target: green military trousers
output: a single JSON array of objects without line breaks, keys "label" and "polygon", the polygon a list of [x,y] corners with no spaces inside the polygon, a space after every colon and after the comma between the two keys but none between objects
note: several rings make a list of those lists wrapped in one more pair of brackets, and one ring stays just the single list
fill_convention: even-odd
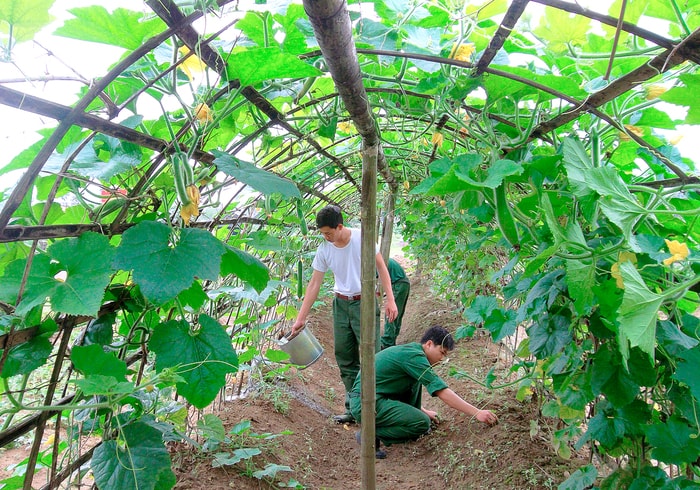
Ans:
[{"label": "green military trousers", "polygon": [[[349,413],[349,403],[348,394],[351,390],[360,368],[360,356],[359,352],[360,340],[360,308],[361,300],[346,300],[335,297],[333,303],[334,337],[334,353],[340,372],[341,379],[345,388],[345,403],[346,413]],[[376,318],[375,341],[375,351],[379,351],[380,315],[380,309],[375,299]]]},{"label": "green military trousers", "polygon": [[[386,445],[406,442],[415,440],[430,430],[430,417],[421,410],[421,388],[420,384],[416,392],[411,395],[412,399],[407,401],[394,400],[378,395],[376,402],[376,419],[375,424],[376,436]],[[359,393],[351,393],[350,402],[350,412],[357,421],[361,423],[361,398]]]},{"label": "green military trousers", "polygon": [[399,335],[406,306],[410,291],[410,282],[406,279],[402,279],[392,283],[392,289],[395,301],[398,311],[398,315],[394,321],[390,322],[385,317],[384,331],[381,340],[381,350],[396,344],[396,340]]}]

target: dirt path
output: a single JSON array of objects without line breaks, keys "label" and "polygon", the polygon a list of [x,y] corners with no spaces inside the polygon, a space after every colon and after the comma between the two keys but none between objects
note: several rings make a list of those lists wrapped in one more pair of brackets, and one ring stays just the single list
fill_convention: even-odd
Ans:
[{"label": "dirt path", "polygon": [[[376,462],[377,489],[526,489],[553,488],[586,461],[563,461],[554,454],[541,428],[543,423],[537,416],[537,406],[531,402],[518,402],[512,389],[490,391],[467,379],[449,377],[450,368],[461,370],[477,380],[483,380],[490,369],[506,370],[498,347],[491,344],[488,337],[482,336],[459,342],[448,363],[439,367],[439,372],[454,390],[475,405],[495,411],[501,420],[497,426],[488,427],[453,410],[424,393],[424,406],[438,411],[443,421],[432,433],[416,442],[387,448],[388,458]],[[301,485],[296,488],[346,490],[362,488],[359,449],[354,437],[357,426],[335,425],[330,415],[342,412],[344,392],[332,351],[333,340],[330,308],[328,304],[311,314],[310,327],[325,349],[324,355],[313,366],[301,371],[293,369],[258,394],[222,404],[217,412],[228,431],[242,420],[250,420],[252,432],[278,434],[287,431],[293,432],[264,442],[262,454],[232,466],[213,468],[210,457],[184,450],[173,450],[173,461],[177,471],[177,489],[240,489],[279,488],[280,481],[287,484],[291,477]],[[451,306],[433,295],[428,285],[408,269],[412,287],[399,343],[417,341],[428,325],[441,324],[453,332],[463,323]],[[243,474],[262,469],[270,463],[289,467],[293,471],[277,473],[277,486]]]}]

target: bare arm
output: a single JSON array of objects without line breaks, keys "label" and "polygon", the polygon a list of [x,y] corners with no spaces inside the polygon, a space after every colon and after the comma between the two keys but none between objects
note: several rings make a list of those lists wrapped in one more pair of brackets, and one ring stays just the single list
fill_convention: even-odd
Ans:
[{"label": "bare arm", "polygon": [[393,321],[398,315],[398,311],[393,294],[390,276],[387,267],[381,254],[377,252],[376,257],[376,266],[381,284],[386,296],[386,306],[385,311],[389,321]]},{"label": "bare arm", "polygon": [[314,270],[311,278],[307,286],[305,295],[295,323],[292,326],[292,335],[296,335],[304,326],[312,307],[318,297],[319,292],[324,279],[325,273],[317,270]]},{"label": "bare arm", "polygon": [[435,394],[447,405],[471,417],[475,417],[478,421],[489,424],[493,424],[498,421],[497,416],[490,411],[478,409],[464,400],[452,390],[446,387]]}]

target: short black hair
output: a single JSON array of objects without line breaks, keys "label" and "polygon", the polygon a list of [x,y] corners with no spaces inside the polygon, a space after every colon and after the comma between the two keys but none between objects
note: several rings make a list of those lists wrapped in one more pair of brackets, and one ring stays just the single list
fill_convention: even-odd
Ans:
[{"label": "short black hair", "polygon": [[448,352],[454,349],[455,342],[451,334],[444,327],[437,325],[430,327],[424,334],[421,340],[421,344],[424,344],[431,340],[436,345],[443,346]]},{"label": "short black hair", "polygon": [[326,226],[334,229],[338,227],[338,225],[343,224],[343,218],[341,210],[338,206],[332,205],[328,205],[319,211],[316,216],[316,221],[317,229]]}]

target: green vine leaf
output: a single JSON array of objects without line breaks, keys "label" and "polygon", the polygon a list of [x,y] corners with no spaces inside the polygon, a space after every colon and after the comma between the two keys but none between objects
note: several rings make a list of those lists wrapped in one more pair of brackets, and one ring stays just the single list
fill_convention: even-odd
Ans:
[{"label": "green vine leaf", "polygon": [[680,361],[677,366],[676,371],[672,377],[673,378],[686,384],[689,388],[696,400],[700,400],[700,380],[697,374],[700,370],[700,347],[697,346],[680,354]]},{"label": "green vine leaf", "polygon": [[173,487],[176,482],[175,476],[171,468],[171,462],[169,454],[163,442],[162,433],[143,422],[137,422],[123,427],[119,441],[113,440],[105,441],[95,449],[91,462],[91,467],[94,474],[96,484],[100,490],[119,490],[128,489],[151,490],[165,490]]},{"label": "green vine leaf", "polygon": [[81,40],[117,46],[130,50],[138,49],[144,40],[164,31],[167,27],[161,19],[157,18],[144,19],[144,13],[131,11],[123,8],[117,8],[111,13],[101,6],[91,6],[82,8],[76,8],[68,10],[77,18],[68,20],[55,31],[55,35]]},{"label": "green vine leaf", "polygon": [[262,47],[235,52],[227,56],[227,65],[226,69],[229,80],[239,80],[242,85],[252,85],[262,81],[276,79],[314,77],[324,74],[318,69],[301,60],[297,56],[283,52],[277,47]]},{"label": "green vine leaf", "polygon": [[0,22],[0,32],[4,35],[1,37],[4,43],[6,33],[10,33],[8,26],[12,29],[12,35],[13,39],[9,40],[8,48],[19,42],[31,40],[37,32],[50,23],[54,18],[48,13],[55,0],[4,0],[0,5]]},{"label": "green vine leaf", "polygon": [[639,218],[649,213],[629,191],[619,175],[618,171],[610,167],[591,169],[585,176],[586,183],[601,196],[599,203],[604,214],[623,231],[625,237],[629,242],[633,242],[632,231]]},{"label": "green vine leaf", "polygon": [[621,306],[618,311],[619,334],[621,342],[620,349],[624,359],[629,359],[629,353],[626,342],[632,347],[637,346],[652,359],[654,358],[656,324],[658,311],[665,297],[652,293],[647,287],[634,265],[627,260],[620,265],[620,270],[625,287]]},{"label": "green vine leaf", "polygon": [[233,177],[266,195],[270,195],[275,193],[279,193],[288,198],[302,198],[301,194],[296,185],[291,181],[278,176],[271,172],[262,169],[250,163],[241,160],[227,153],[217,150],[212,151],[215,157],[214,163],[218,169],[228,175]]},{"label": "green vine leaf", "polygon": [[530,350],[537,358],[541,359],[552,356],[562,350],[572,339],[572,335],[569,327],[571,319],[566,316],[558,314],[547,314],[540,321],[528,329],[527,332],[530,339]]},{"label": "green vine leaf", "polygon": [[120,381],[126,381],[127,365],[123,360],[119,359],[112,353],[105,352],[102,346],[97,344],[85,346],[77,346],[73,347],[70,357],[75,368],[85,376],[93,374],[97,374],[105,376],[110,376]]},{"label": "green vine leaf", "polygon": [[660,95],[660,99],[670,103],[688,107],[688,111],[683,124],[700,124],[700,106],[697,95],[700,90],[700,75],[686,74],[681,74],[679,77],[685,86],[677,86]]},{"label": "green vine leaf", "polygon": [[199,329],[192,331],[189,324],[182,320],[173,320],[159,325],[155,328],[149,343],[150,349],[156,353],[156,368],[157,372],[172,368],[178,368],[178,373],[185,381],[177,383],[177,392],[198,408],[204,408],[213,401],[219,391],[225,384],[227,374],[237,372],[238,360],[230,339],[221,325],[215,319],[202,314],[199,318]]},{"label": "green vine leaf", "polygon": [[566,260],[566,279],[569,293],[573,300],[576,311],[579,315],[586,315],[591,313],[595,302],[595,296],[593,288],[596,284],[596,280],[595,265],[592,259],[580,259],[576,260]]},{"label": "green vine leaf", "polygon": [[263,292],[269,281],[269,271],[263,262],[251,255],[241,250],[228,246],[226,251],[222,257],[221,270],[221,275],[225,276],[229,274],[234,274],[242,280],[250,284],[259,293]]},{"label": "green vine leaf", "polygon": [[105,395],[109,396],[129,394],[135,392],[135,386],[133,382],[127,381],[118,381],[112,376],[106,376],[97,374],[87,375],[84,379],[73,380],[74,384],[80,388],[84,395],[91,396]]},{"label": "green vine leaf", "polygon": [[594,465],[590,464],[582,467],[577,470],[565,481],[559,485],[558,490],[584,490],[591,487],[595,483],[598,473]]},{"label": "green vine leaf", "polygon": [[[77,238],[70,238],[56,242],[47,249],[47,254],[41,254],[34,257],[23,297],[17,307],[17,314],[24,315],[34,307],[44,302],[50,296],[53,311],[70,314],[96,316],[101,305],[103,296],[113,271],[111,264],[115,251],[109,243],[109,239],[101,234],[87,232]],[[12,263],[7,267],[0,285],[0,300],[16,303],[26,262],[26,258]]]},{"label": "green vine leaf", "polygon": [[180,292],[189,288],[196,277],[202,279],[215,280],[219,275],[221,259],[225,249],[223,244],[206,230],[186,228],[179,229],[179,236],[166,224],[150,221],[144,221],[129,229],[124,233],[114,261],[116,267],[126,270],[133,270],[134,280],[140,287],[145,297],[157,304],[161,304],[176,297]]},{"label": "green vine leaf", "polygon": [[696,437],[696,429],[689,426],[682,420],[673,416],[664,423],[656,423],[646,428],[646,433],[652,446],[654,446],[651,456],[655,459],[670,464],[677,464],[679,465],[692,462],[696,460],[700,451],[700,438]]},{"label": "green vine leaf", "polygon": [[[17,375],[30,373],[39,367],[45,364],[52,351],[53,346],[49,340],[47,335],[41,335],[33,338],[26,342],[11,348],[6,359],[0,374],[1,378],[8,378]],[[2,350],[0,350],[0,355],[2,354]]]}]

